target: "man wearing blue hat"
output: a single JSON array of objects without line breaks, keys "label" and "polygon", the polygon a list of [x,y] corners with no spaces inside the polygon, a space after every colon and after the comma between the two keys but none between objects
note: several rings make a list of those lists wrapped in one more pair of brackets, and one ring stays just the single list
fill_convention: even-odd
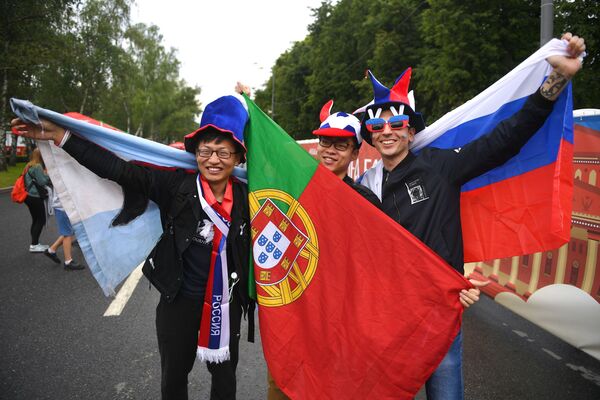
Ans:
[{"label": "man wearing blue hat", "polygon": [[[417,155],[410,151],[409,146],[417,133],[425,128],[423,117],[414,110],[408,91],[411,69],[405,71],[390,90],[379,83],[369,71],[375,92],[374,101],[366,107],[362,122],[361,133],[364,139],[378,150],[382,158],[382,168],[368,170],[360,181],[380,196],[383,206],[383,211],[422,241],[459,272],[463,273],[463,245],[460,218],[460,192],[462,184],[508,161],[544,123],[561,91],[582,66],[579,58],[585,49],[584,40],[566,33],[562,38],[568,41],[567,51],[571,56],[553,56],[547,60],[554,69],[538,91],[531,95],[521,110],[512,117],[496,126],[492,132],[470,143],[461,149],[426,149]],[[439,366],[426,383],[427,399],[462,399],[464,395],[462,372],[462,339],[460,331],[449,351]],[[465,308],[477,301],[480,293],[478,287],[460,292],[459,300]],[[484,286],[484,282],[470,281],[476,286]]]},{"label": "man wearing blue hat", "polygon": [[[42,121],[43,128],[25,124],[17,118],[11,123],[24,136],[40,140],[53,140],[80,163],[98,175],[116,182],[121,185],[125,194],[125,208],[118,219],[125,224],[145,210],[148,200],[155,202],[159,208],[164,233],[148,257],[143,269],[145,275],[162,295],[156,310],[156,325],[161,365],[161,391],[163,399],[188,399],[188,375],[192,369],[196,358],[206,362],[212,377],[211,399],[236,399],[236,374],[241,318],[247,312],[249,319],[249,341],[253,341],[253,326],[254,304],[248,293],[250,230],[247,186],[232,176],[235,165],[245,160],[246,149],[243,143],[243,131],[248,118],[245,100],[240,95],[222,97],[207,105],[204,111],[199,129],[185,137],[185,151],[195,154],[199,172],[190,173],[182,170],[171,171],[148,168],[129,163],[96,145],[79,137],[48,121]],[[133,197],[136,207],[127,207]]]}]

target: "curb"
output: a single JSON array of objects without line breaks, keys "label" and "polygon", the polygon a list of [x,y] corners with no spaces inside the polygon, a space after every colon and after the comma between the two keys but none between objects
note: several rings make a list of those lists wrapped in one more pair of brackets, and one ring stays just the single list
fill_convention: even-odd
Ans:
[{"label": "curb", "polygon": [[12,188],[14,187],[10,186],[12,187],[0,188],[0,193],[6,193],[12,191]]}]

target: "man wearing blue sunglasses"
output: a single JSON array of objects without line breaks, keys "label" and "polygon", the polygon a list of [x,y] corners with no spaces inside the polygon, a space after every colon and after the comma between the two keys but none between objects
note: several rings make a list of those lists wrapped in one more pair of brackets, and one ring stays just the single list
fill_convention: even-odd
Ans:
[{"label": "man wearing blue sunglasses", "polygon": [[[375,92],[374,101],[365,108],[362,121],[361,134],[366,142],[375,147],[382,157],[382,168],[367,171],[360,182],[377,194],[382,201],[383,211],[418,238],[463,275],[463,243],[460,216],[460,192],[462,184],[504,163],[514,156],[528,140],[544,123],[552,110],[554,102],[570,80],[581,67],[581,57],[585,49],[584,40],[567,32],[561,39],[568,41],[567,50],[569,56],[552,56],[547,59],[554,69],[537,92],[531,95],[518,113],[497,125],[491,133],[476,140],[461,149],[426,149],[416,156],[408,149],[416,133],[426,128],[421,113],[415,112],[408,91],[411,69],[407,69],[390,90],[377,81],[372,73],[368,71]],[[427,399],[432,400],[446,400],[463,399],[464,395],[462,372],[462,338],[460,331],[444,359],[426,383]],[[475,288],[461,291],[459,300],[465,308],[475,303],[479,298],[479,287],[488,283],[471,280]]]}]

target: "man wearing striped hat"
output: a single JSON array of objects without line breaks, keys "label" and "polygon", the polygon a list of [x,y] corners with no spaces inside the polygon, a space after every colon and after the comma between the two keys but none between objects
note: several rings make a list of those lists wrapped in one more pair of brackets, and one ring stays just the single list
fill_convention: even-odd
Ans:
[{"label": "man wearing striped hat", "polygon": [[[529,97],[522,109],[510,118],[498,124],[492,132],[460,148],[452,149],[426,148],[418,154],[411,153],[410,146],[416,134],[425,128],[423,117],[414,110],[414,104],[408,93],[411,69],[407,69],[397,80],[391,89],[386,88],[369,72],[374,91],[374,101],[358,111],[365,111],[362,120],[361,133],[365,141],[376,148],[382,158],[382,163],[366,172],[360,182],[375,192],[382,201],[383,211],[427,245],[456,270],[463,274],[463,243],[460,216],[460,194],[462,184],[504,163],[514,156],[528,140],[545,122],[558,96],[581,67],[581,56],[585,49],[584,40],[568,33],[562,37],[568,42],[567,49],[569,56],[553,56],[546,59],[554,69],[539,89]],[[460,331],[444,359],[426,383],[427,399],[432,400],[445,400],[462,399],[464,395],[462,372],[462,337]],[[477,302],[480,292],[477,286],[484,286],[487,282],[472,281],[474,287],[459,294],[459,300],[465,308]]]}]

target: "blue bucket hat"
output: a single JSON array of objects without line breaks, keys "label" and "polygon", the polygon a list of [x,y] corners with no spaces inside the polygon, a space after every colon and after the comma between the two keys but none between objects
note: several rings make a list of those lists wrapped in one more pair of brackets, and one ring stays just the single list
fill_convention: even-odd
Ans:
[{"label": "blue bucket hat", "polygon": [[235,94],[220,97],[207,105],[202,115],[200,126],[197,130],[185,136],[184,139],[185,150],[191,153],[195,153],[197,147],[197,143],[200,138],[202,133],[208,130],[214,130],[228,134],[230,134],[235,143],[238,144],[243,151],[241,161],[245,161],[246,148],[244,144],[244,129],[249,117],[246,103],[242,96]]}]

